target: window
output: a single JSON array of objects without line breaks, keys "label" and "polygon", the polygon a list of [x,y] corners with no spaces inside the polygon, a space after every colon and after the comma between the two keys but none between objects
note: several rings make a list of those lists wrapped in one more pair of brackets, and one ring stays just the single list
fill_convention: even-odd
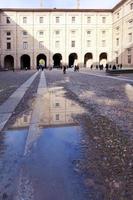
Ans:
[{"label": "window", "polygon": [[119,19],[120,15],[118,11],[117,15],[117,19]]},{"label": "window", "polygon": [[132,33],[128,33],[128,42],[132,42]]},{"label": "window", "polygon": [[133,10],[133,3],[130,4],[130,9]]},{"label": "window", "polygon": [[120,27],[118,25],[116,28],[116,31],[119,31]]},{"label": "window", "polygon": [[90,47],[91,45],[91,41],[89,40],[87,40],[87,47]]},{"label": "window", "polygon": [[74,30],[72,30],[71,33],[73,35],[75,35],[76,31]]},{"label": "window", "polygon": [[116,64],[118,64],[119,60],[118,55],[118,51],[115,52],[116,58]]},{"label": "window", "polygon": [[59,29],[58,31],[57,29],[55,32],[56,35],[59,35],[60,33]]},{"label": "window", "polygon": [[91,17],[87,17],[87,23],[91,23]]},{"label": "window", "polygon": [[27,31],[23,31],[23,35],[26,36],[28,35]]},{"label": "window", "polygon": [[27,23],[27,17],[23,17],[23,23]]},{"label": "window", "polygon": [[39,20],[40,23],[44,23],[44,17],[40,17]]},{"label": "window", "polygon": [[42,49],[44,48],[44,42],[43,41],[39,41],[39,48]]},{"label": "window", "polygon": [[7,40],[11,40],[11,38],[9,37],[7,37]]},{"label": "window", "polygon": [[106,31],[102,31],[102,37],[104,37],[106,33]]},{"label": "window", "polygon": [[55,48],[59,48],[60,44],[60,41],[55,41]]},{"label": "window", "polygon": [[43,30],[42,32],[41,30],[39,33],[40,36],[43,36],[44,34]]},{"label": "window", "polygon": [[87,35],[91,36],[89,35],[91,35],[91,31],[88,30],[87,33]]},{"label": "window", "polygon": [[105,47],[106,45],[106,41],[104,40],[102,40],[102,47]]},{"label": "window", "polygon": [[72,19],[72,23],[75,23],[75,16],[73,16]]},{"label": "window", "polygon": [[131,64],[132,60],[131,59],[131,55],[128,55],[128,64]]},{"label": "window", "polygon": [[133,19],[130,19],[128,22],[130,27],[131,26],[133,25]]},{"label": "window", "polygon": [[23,49],[28,49],[28,42],[23,42]]},{"label": "window", "polygon": [[7,48],[8,50],[11,49],[11,43],[9,42],[7,42]]},{"label": "window", "polygon": [[56,23],[59,23],[60,19],[59,17],[56,17]]},{"label": "window", "polygon": [[61,105],[58,103],[56,103],[55,106],[58,107]]},{"label": "window", "polygon": [[71,47],[75,47],[75,41],[71,41]]},{"label": "window", "polygon": [[11,36],[11,32],[7,32],[7,36]]},{"label": "window", "polygon": [[106,23],[106,17],[102,17],[102,23]]},{"label": "window", "polygon": [[56,120],[59,120],[59,114],[56,114]]},{"label": "window", "polygon": [[119,46],[119,38],[116,38],[116,46]]},{"label": "window", "polygon": [[6,23],[9,23],[7,24],[11,23],[11,21],[10,17],[7,17],[6,19]]}]

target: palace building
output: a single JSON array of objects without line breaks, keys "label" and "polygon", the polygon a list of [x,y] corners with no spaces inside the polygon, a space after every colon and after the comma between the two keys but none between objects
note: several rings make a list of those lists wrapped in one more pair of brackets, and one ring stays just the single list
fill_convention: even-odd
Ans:
[{"label": "palace building", "polygon": [[133,0],[121,0],[114,8],[110,9],[42,9],[44,8],[36,9],[0,9],[0,64],[1,68],[16,69],[35,69],[39,64],[40,60],[44,60],[45,65],[46,67],[51,66],[57,67],[63,64],[70,66],[76,63],[81,67],[89,67],[92,65],[107,64],[105,63],[114,64],[124,64],[122,66],[133,67]]}]

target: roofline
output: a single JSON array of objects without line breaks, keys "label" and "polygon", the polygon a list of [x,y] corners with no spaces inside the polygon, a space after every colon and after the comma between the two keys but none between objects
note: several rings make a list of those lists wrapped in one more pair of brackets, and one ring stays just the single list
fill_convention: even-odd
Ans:
[{"label": "roofline", "polygon": [[0,11],[9,11],[24,12],[112,12],[112,9],[72,9],[66,8],[68,9],[60,8],[52,8],[54,9],[48,8],[43,9],[45,8],[1,8]]},{"label": "roofline", "polygon": [[129,0],[121,0],[120,2],[116,4],[113,8],[109,9],[76,9],[72,8],[74,9],[64,8],[66,9],[62,8],[1,8],[0,11],[7,11],[11,12],[9,11],[13,12],[11,11],[20,12],[113,12],[117,9],[123,4]]},{"label": "roofline", "polygon": [[116,9],[117,9],[123,4],[129,0],[122,0],[112,8],[113,13]]}]

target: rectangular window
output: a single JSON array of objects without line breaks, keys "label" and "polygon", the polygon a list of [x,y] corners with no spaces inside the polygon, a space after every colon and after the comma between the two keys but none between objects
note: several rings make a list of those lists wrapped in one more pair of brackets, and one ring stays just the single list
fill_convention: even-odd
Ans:
[{"label": "rectangular window", "polygon": [[128,55],[128,64],[131,64],[132,60],[131,59],[131,55]]},{"label": "rectangular window", "polygon": [[87,17],[87,23],[91,23],[91,17]]},{"label": "rectangular window", "polygon": [[90,47],[91,45],[91,41],[89,40],[87,40],[87,47]]},{"label": "rectangular window", "polygon": [[44,49],[44,42],[43,41],[39,41],[39,49]]},{"label": "rectangular window", "polygon": [[23,17],[23,23],[27,23],[27,17]]},{"label": "rectangular window", "polygon": [[106,32],[107,31],[102,31],[102,36],[105,36]]},{"label": "rectangular window", "polygon": [[127,51],[128,55],[131,54],[131,48],[128,48]]},{"label": "rectangular window", "polygon": [[26,36],[28,35],[27,31],[23,31],[23,35]]},{"label": "rectangular window", "polygon": [[7,40],[11,40],[11,38],[9,37],[7,37]]},{"label": "rectangular window", "polygon": [[106,41],[104,40],[102,40],[102,47],[105,47],[106,45]]},{"label": "rectangular window", "polygon": [[28,42],[23,42],[23,49],[28,49]]},{"label": "rectangular window", "polygon": [[73,16],[72,19],[72,23],[75,23],[75,16]]},{"label": "rectangular window", "polygon": [[59,30],[56,30],[55,33],[57,35],[61,34],[60,33]]},{"label": "rectangular window", "polygon": [[75,47],[75,41],[71,41],[71,47]]},{"label": "rectangular window", "polygon": [[56,23],[59,23],[60,19],[59,17],[56,17]]},{"label": "rectangular window", "polygon": [[7,48],[8,50],[11,49],[11,43],[9,42],[7,42]]},{"label": "rectangular window", "polygon": [[11,21],[10,17],[6,17],[6,22],[7,24],[11,23]]},{"label": "rectangular window", "polygon": [[39,20],[40,23],[44,23],[44,17],[40,17]]},{"label": "rectangular window", "polygon": [[117,15],[117,19],[119,19],[120,15],[118,11]]},{"label": "rectangular window", "polygon": [[102,17],[102,23],[106,23],[106,17]]},{"label": "rectangular window", "polygon": [[43,30],[42,32],[41,30],[39,33],[40,36],[43,36],[44,34]]},{"label": "rectangular window", "polygon": [[91,35],[91,31],[88,30],[87,33],[88,37],[89,36]]},{"label": "rectangular window", "polygon": [[55,41],[55,48],[59,48],[60,44],[60,41]]},{"label": "rectangular window", "polygon": [[56,103],[55,106],[58,107],[61,105],[58,103]]},{"label": "rectangular window", "polygon": [[56,114],[56,120],[59,120],[59,114]]},{"label": "rectangular window", "polygon": [[132,33],[128,33],[128,42],[132,42]]},{"label": "rectangular window", "polygon": [[7,32],[7,36],[11,36],[11,32]]},{"label": "rectangular window", "polygon": [[73,35],[75,35],[76,31],[72,30],[71,33]]},{"label": "rectangular window", "polygon": [[116,38],[116,46],[119,46],[119,38]]}]

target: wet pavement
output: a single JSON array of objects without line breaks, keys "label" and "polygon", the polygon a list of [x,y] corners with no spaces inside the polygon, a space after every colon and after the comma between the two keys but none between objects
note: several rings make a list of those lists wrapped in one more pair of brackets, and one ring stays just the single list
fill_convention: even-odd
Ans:
[{"label": "wet pavement", "polygon": [[[16,109],[12,117],[0,135],[0,173],[0,198],[14,200],[53,200],[114,200],[132,200],[133,194],[133,143],[133,98],[132,94],[133,87],[131,82],[105,78],[92,76],[89,74],[75,73],[70,70],[64,76],[60,70],[53,71],[45,71],[46,81],[42,71],[33,83]],[[132,79],[130,74],[126,79]],[[11,183],[14,179],[14,184]],[[41,84],[39,84],[39,77]]]}]

